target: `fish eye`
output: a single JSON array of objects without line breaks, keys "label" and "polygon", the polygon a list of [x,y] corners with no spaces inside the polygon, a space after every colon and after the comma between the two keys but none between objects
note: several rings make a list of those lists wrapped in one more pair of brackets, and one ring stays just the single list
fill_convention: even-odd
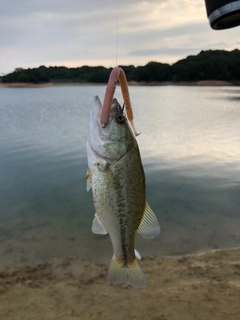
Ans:
[{"label": "fish eye", "polygon": [[117,113],[116,114],[115,119],[118,124],[121,124],[125,122],[125,118],[123,114],[119,112]]}]

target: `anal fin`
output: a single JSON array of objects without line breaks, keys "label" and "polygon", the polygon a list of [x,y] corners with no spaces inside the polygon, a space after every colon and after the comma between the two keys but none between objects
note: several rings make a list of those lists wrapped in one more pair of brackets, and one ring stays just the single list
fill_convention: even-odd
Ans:
[{"label": "anal fin", "polygon": [[138,260],[141,260],[141,256],[139,252],[135,249],[134,250],[135,255]]}]

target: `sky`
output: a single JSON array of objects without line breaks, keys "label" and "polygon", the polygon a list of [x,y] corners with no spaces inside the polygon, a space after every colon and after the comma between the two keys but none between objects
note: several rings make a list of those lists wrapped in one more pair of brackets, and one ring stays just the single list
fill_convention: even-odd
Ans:
[{"label": "sky", "polygon": [[221,31],[212,30],[207,18],[204,0],[151,0],[147,1],[135,0],[6,0],[0,0],[0,75],[12,72],[16,68],[33,68],[41,65],[50,66],[59,66],[76,67],[85,65],[94,66],[101,65],[107,67],[113,67],[117,65],[131,65],[139,66],[154,61],[171,64],[190,55],[196,55],[202,50],[216,49],[227,50],[240,49],[239,27]]}]

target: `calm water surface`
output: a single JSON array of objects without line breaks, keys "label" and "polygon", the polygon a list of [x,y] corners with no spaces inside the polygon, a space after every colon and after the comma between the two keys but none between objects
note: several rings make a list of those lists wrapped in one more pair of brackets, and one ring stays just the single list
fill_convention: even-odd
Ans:
[{"label": "calm water surface", "polygon": [[[47,88],[0,88],[0,268],[18,263],[30,263],[55,257],[74,256],[101,262],[108,262],[113,254],[108,236],[98,236],[91,233],[91,225],[94,213],[91,192],[86,193],[86,171],[87,167],[86,146],[89,114],[93,96],[98,95],[102,101],[106,86],[68,86]],[[136,129],[141,132],[138,140],[147,179],[147,200],[158,217],[162,228],[161,236],[150,241],[137,236],[136,247],[143,256],[153,256],[182,254],[211,249],[240,246],[240,88],[234,87],[129,87],[134,110]],[[118,88],[116,96],[122,104],[122,99]]]}]

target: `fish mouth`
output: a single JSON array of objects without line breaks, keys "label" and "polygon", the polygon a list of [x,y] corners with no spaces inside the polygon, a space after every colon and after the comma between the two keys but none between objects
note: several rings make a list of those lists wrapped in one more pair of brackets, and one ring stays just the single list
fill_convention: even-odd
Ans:
[{"label": "fish mouth", "polygon": [[[113,164],[120,160],[126,152],[128,148],[128,142],[125,142],[126,134],[124,129],[119,130],[114,126],[119,126],[119,123],[116,123],[116,114],[118,110],[122,110],[122,108],[118,102],[117,99],[113,99],[109,113],[109,120],[107,125],[103,127],[101,121],[101,114],[103,107],[100,100],[98,96],[93,97],[93,104],[91,112],[88,143],[94,153],[99,157],[105,160],[108,164]],[[114,155],[114,153],[109,146],[114,145],[114,150],[118,150],[118,154]],[[122,154],[119,157],[119,151]],[[127,125],[127,118],[126,123]],[[117,134],[114,133],[117,132]]]},{"label": "fish mouth", "polygon": [[101,129],[102,125],[100,121],[101,117],[102,109],[103,107],[100,100],[98,96],[94,96],[93,101],[93,106],[91,111],[91,115],[90,118],[95,127],[99,128],[98,130],[99,134],[101,134],[102,136]]},{"label": "fish mouth", "polygon": [[[103,138],[105,135],[104,129],[108,126],[106,125],[101,123],[101,117],[103,110],[103,106],[98,96],[94,96],[93,101],[94,102],[92,110],[92,114],[91,116],[92,120],[99,129],[99,133]],[[121,110],[121,107],[116,98],[115,97],[112,101],[111,107],[110,107],[108,115],[108,123],[111,121],[114,116],[111,111],[115,108],[120,108]],[[113,141],[118,141],[118,139],[117,139]]]},{"label": "fish mouth", "polygon": [[[94,104],[96,107],[96,112],[100,114],[97,115],[100,116],[100,120],[101,118],[104,111],[106,113],[106,110],[104,110],[103,106],[98,96],[96,96],[92,99],[94,100]],[[107,118],[108,116],[108,123],[110,119],[111,110],[114,108],[118,108],[117,107],[121,108],[121,107],[116,98],[113,98],[111,105],[108,111]],[[100,121],[101,125],[103,128],[107,126],[106,124],[102,124],[102,122]],[[104,115],[106,116],[106,114]]]},{"label": "fish mouth", "polygon": [[102,112],[102,109],[103,107],[100,100],[98,96],[96,96],[98,95],[94,96],[93,100],[95,108],[99,110],[96,111],[101,112]]}]

